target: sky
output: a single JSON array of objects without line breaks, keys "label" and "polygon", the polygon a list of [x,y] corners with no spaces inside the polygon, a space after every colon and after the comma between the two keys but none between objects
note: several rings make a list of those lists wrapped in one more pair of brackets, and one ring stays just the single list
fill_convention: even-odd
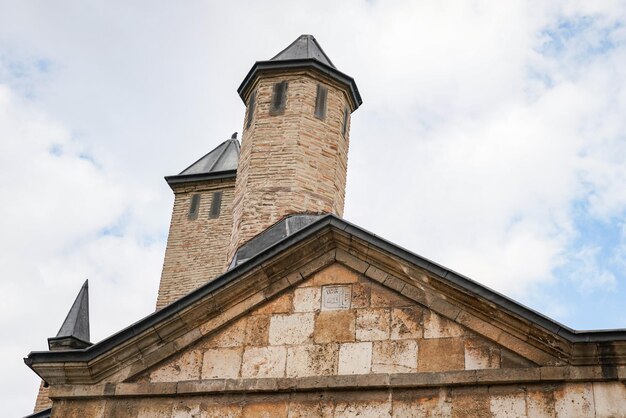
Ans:
[{"label": "sky", "polygon": [[89,278],[92,341],[98,341],[154,311],[174,196],[162,176],[176,174],[242,128],[245,107],[235,91],[254,62],[271,58],[301,34],[313,34],[338,69],[355,78],[364,102],[352,117],[345,219],[397,244],[486,285],[574,329],[626,328],[626,4],[622,1],[332,1],[211,2],[207,1],[0,1],[0,266],[0,410],[12,417],[31,413],[39,380],[21,361],[32,350],[47,350],[46,337],[55,336],[84,280]]}]

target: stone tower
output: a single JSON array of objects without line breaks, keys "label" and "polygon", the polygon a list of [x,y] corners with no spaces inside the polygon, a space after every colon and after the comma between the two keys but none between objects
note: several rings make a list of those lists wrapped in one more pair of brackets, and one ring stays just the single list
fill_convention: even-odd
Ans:
[{"label": "stone tower", "polygon": [[228,259],[233,257],[237,249],[253,237],[287,216],[294,214],[333,214],[339,216],[343,215],[348,153],[350,115],[362,102],[354,80],[336,68],[312,35],[302,35],[271,60],[256,62],[238,89],[240,96],[246,105],[241,151],[233,201],[233,226]]},{"label": "stone tower", "polygon": [[232,229],[232,206],[239,153],[239,144],[235,133],[232,138],[224,142],[177,175],[165,178],[175,194],[175,198],[164,262],[157,302],[157,310],[174,301],[215,277],[223,273]]}]

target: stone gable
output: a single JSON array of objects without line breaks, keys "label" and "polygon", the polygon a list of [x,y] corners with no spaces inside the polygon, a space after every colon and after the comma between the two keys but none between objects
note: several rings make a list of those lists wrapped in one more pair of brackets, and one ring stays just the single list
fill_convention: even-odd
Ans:
[{"label": "stone gable", "polygon": [[138,377],[136,381],[151,382],[172,382],[209,379],[298,378],[317,376],[361,375],[370,374],[435,372],[526,367],[532,367],[533,363],[494,343],[463,326],[338,263],[335,263],[225,326]]}]

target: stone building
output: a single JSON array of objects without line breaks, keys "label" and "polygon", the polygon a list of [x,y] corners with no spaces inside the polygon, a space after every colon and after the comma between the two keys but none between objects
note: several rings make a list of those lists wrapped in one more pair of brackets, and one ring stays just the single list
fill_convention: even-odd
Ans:
[{"label": "stone building", "polygon": [[44,380],[34,416],[71,417],[614,417],[626,417],[626,330],[576,332],[444,267],[401,248],[342,219],[351,115],[360,106],[361,98],[354,80],[337,69],[312,36],[303,35],[272,59],[255,63],[237,91],[246,105],[241,143],[233,136],[179,174],[165,178],[176,196],[155,313],[93,345],[89,341],[87,287],[83,287],[57,337],[49,339],[50,351],[30,353],[24,362]]}]

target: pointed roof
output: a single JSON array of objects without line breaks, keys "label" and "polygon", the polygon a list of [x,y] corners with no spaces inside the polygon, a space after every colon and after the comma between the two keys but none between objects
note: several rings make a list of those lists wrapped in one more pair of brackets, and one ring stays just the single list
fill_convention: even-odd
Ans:
[{"label": "pointed roof", "polygon": [[251,89],[255,84],[254,82],[261,73],[280,70],[288,70],[313,69],[334,80],[346,87],[348,95],[350,99],[352,111],[356,110],[362,103],[362,100],[354,79],[338,70],[329,58],[324,52],[315,38],[311,35],[301,35],[286,48],[271,59],[266,61],[257,61],[246,76],[237,90],[242,100],[246,103]]},{"label": "pointed roof", "polygon": [[219,145],[214,149],[202,157],[177,175],[164,177],[170,185],[178,183],[203,180],[216,178],[235,177],[239,159],[240,147],[239,141],[236,138],[237,133],[234,133],[232,137]]},{"label": "pointed roof", "polygon": [[86,280],[80,290],[61,327],[56,336],[48,339],[50,349],[65,347],[74,348],[80,348],[75,346],[81,346],[90,345],[89,311],[88,280]]},{"label": "pointed roof", "polygon": [[315,59],[333,68],[336,68],[329,58],[324,52],[319,44],[312,35],[301,35],[291,44],[271,59],[271,61],[279,61],[299,59]]}]

